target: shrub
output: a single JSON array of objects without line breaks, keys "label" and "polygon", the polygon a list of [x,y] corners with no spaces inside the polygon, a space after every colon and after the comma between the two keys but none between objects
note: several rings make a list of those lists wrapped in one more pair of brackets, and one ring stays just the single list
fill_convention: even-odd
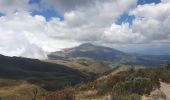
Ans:
[{"label": "shrub", "polygon": [[105,81],[98,83],[97,84],[97,90],[99,95],[101,95],[106,94],[106,93],[108,89],[108,85],[107,87],[108,81],[105,80]]},{"label": "shrub", "polygon": [[143,94],[150,94],[150,93],[153,89],[153,87],[150,79],[144,78],[136,78],[133,80],[127,81],[121,84],[123,89],[124,87],[126,90],[127,91],[131,93],[134,93],[142,95]]},{"label": "shrub", "polygon": [[141,100],[141,96],[137,94],[132,94],[128,96],[127,99],[128,100]]},{"label": "shrub", "polygon": [[114,100],[141,100],[141,96],[137,94],[131,94],[127,92],[127,94],[112,94],[112,95],[111,99]]},{"label": "shrub", "polygon": [[149,68],[145,69],[141,69],[131,74],[130,73],[129,80],[132,80],[138,77],[150,79],[151,83],[151,84],[155,90],[155,88],[157,88],[161,87],[160,86],[159,78],[161,74],[161,69],[158,69]]},{"label": "shrub", "polygon": [[160,76],[161,81],[163,82],[170,83],[170,71],[168,70],[164,70],[164,71]]},{"label": "shrub", "polygon": [[165,67],[167,70],[170,70],[170,61]]},{"label": "shrub", "polygon": [[60,91],[55,92],[50,94],[51,95],[46,95],[39,98],[38,100],[75,100],[75,90],[70,88]]},{"label": "shrub", "polygon": [[141,96],[140,95],[129,92],[125,87],[126,86],[122,86],[125,84],[120,83],[118,84],[117,84],[113,87],[112,96],[112,100],[140,100]]},{"label": "shrub", "polygon": [[151,80],[147,78],[142,78],[138,77],[140,78],[136,78],[132,80],[128,80],[124,82],[120,82],[113,86],[112,93],[112,100],[140,100],[140,95],[146,94],[150,94],[150,93],[153,89],[153,87],[151,83]]}]

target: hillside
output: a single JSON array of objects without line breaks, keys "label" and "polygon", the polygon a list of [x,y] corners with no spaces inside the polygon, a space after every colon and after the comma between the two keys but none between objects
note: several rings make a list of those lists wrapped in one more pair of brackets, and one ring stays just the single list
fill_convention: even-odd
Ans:
[{"label": "hillside", "polygon": [[[121,67],[116,69],[111,73],[107,75],[103,76],[96,80],[92,81],[88,83],[83,83],[71,88],[60,91],[54,92],[50,94],[41,97],[39,100],[90,100],[169,100],[170,80],[170,75],[169,64],[168,66],[161,68],[146,68],[126,67]],[[53,99],[50,98],[55,98]]]},{"label": "hillside", "polygon": [[8,79],[0,79],[0,100],[34,100],[40,96],[43,95],[47,94],[46,93],[46,91],[38,86],[36,85],[30,84],[25,81],[20,81]]},{"label": "hillside", "polygon": [[112,69],[112,68],[111,64],[107,62],[101,61],[96,60],[87,58],[77,58],[79,59],[75,59],[59,60],[45,60],[46,62],[58,64],[67,66],[74,69],[78,69],[80,71],[89,74],[87,73],[91,74],[89,73],[94,74],[102,74]]},{"label": "hillside", "polygon": [[81,82],[86,81],[89,79],[91,79],[91,77],[75,69],[70,68],[63,65],[49,63],[40,61],[41,60],[23,58],[15,57],[8,57],[0,55],[0,78],[7,79],[24,80],[29,82],[30,83],[36,84],[47,90],[50,90],[63,89],[65,86],[74,85]]}]

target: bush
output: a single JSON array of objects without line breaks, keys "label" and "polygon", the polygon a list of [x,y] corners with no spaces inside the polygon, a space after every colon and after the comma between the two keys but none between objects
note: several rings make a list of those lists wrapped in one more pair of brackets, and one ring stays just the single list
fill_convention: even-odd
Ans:
[{"label": "bush", "polygon": [[108,81],[105,80],[105,81],[98,83],[97,84],[97,90],[99,95],[101,95],[106,94],[106,93],[108,89],[108,85],[107,87]]},{"label": "bush", "polygon": [[138,77],[150,79],[152,87],[155,89],[156,88],[160,88],[160,85],[159,78],[162,72],[161,73],[161,69],[158,69],[149,68],[145,69],[141,69],[131,74],[130,75],[128,80],[132,80]]},{"label": "bush", "polygon": [[151,80],[146,78],[135,78],[134,80],[125,82],[124,85],[127,90],[128,91],[132,93],[141,94],[139,95],[147,94],[151,94],[149,93],[153,90],[153,86]]},{"label": "bush", "polygon": [[141,96],[140,95],[129,92],[123,85],[122,83],[118,83],[120,84],[116,84],[113,88],[112,95],[112,100],[140,100],[141,98]]},{"label": "bush", "polygon": [[75,100],[75,91],[76,90],[70,88],[60,91],[55,92],[50,94],[51,95],[46,95],[39,98],[37,99],[40,100]]},{"label": "bush", "polygon": [[170,83],[170,71],[169,70],[165,70],[160,76],[161,81],[163,82]]},{"label": "bush", "polygon": [[113,86],[112,93],[112,100],[138,100],[142,99],[140,97],[140,95],[146,94],[150,94],[150,93],[153,89],[153,87],[151,83],[151,80],[146,78],[142,78],[138,77],[140,78],[136,78],[132,80],[128,80],[124,82],[120,82]]},{"label": "bush", "polygon": [[170,61],[165,67],[167,70],[170,70]]},{"label": "bush", "polygon": [[137,94],[132,94],[128,96],[127,99],[128,100],[141,100],[141,96]]},{"label": "bush", "polygon": [[126,80],[124,76],[118,75],[114,75],[116,76],[109,77],[105,80],[104,81],[102,80],[103,81],[98,81],[96,87],[97,90],[99,95],[102,95],[107,93],[111,93],[113,91],[111,90],[116,83],[123,82]]},{"label": "bush", "polygon": [[118,94],[120,95],[116,94],[112,94],[112,95],[111,99],[114,100],[141,100],[141,96],[137,94],[132,94],[129,93],[125,94]]}]

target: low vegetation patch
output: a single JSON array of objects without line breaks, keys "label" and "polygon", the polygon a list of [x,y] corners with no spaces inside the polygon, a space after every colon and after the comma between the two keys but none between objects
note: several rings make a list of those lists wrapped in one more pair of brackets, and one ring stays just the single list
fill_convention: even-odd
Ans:
[{"label": "low vegetation patch", "polygon": [[[24,82],[12,80],[7,80],[1,79],[0,84],[1,84],[0,89],[0,100],[35,100],[40,96],[45,94],[45,90],[41,88],[38,86]],[[7,83],[8,82],[10,83]]]},{"label": "low vegetation patch", "polygon": [[71,88],[67,88],[67,89],[60,91],[55,92],[51,94],[46,95],[39,98],[38,100],[75,100],[75,90]]},{"label": "low vegetation patch", "polygon": [[78,90],[97,90],[97,95],[101,96],[108,95],[108,94],[111,95],[112,100],[140,100],[142,95],[150,95],[150,94],[152,91],[160,88],[160,81],[167,82],[165,83],[170,83],[170,68],[169,63],[166,67],[162,68],[144,68],[138,69],[130,68],[127,70],[118,72],[116,75],[111,75],[106,78],[100,79],[102,80],[97,80],[93,82],[86,84],[82,85],[80,89]]}]

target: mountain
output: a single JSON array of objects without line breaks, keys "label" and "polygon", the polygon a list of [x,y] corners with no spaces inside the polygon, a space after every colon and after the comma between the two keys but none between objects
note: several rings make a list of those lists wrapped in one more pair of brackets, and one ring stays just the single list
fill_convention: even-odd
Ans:
[{"label": "mountain", "polygon": [[112,63],[112,65],[116,66],[119,65],[139,65],[152,67],[159,66],[168,62],[169,60],[170,62],[170,55],[151,55],[133,54],[125,53],[121,51],[112,48],[101,46],[95,45],[88,43],[84,43],[86,44],[82,44],[76,47],[65,49],[64,49],[61,51],[59,51],[53,52],[48,55],[48,59],[51,60],[58,60],[71,61],[71,62],[75,61],[79,63],[84,65],[88,65],[88,66],[96,61],[102,61]]},{"label": "mountain", "polygon": [[136,60],[135,61],[127,62],[124,64],[131,65],[141,65],[153,67],[159,67],[169,62],[170,60],[170,55],[148,55],[134,54],[135,57],[136,55]]},{"label": "mountain", "polygon": [[89,43],[84,43],[86,44],[82,44],[76,47],[72,48],[65,49],[62,51],[53,52],[48,55],[48,58],[52,60],[61,59],[72,58],[76,58],[83,57],[90,58],[98,60],[109,61],[114,62],[118,62],[122,61],[123,62],[127,62],[127,61],[135,59],[134,57],[128,54],[112,48],[101,46],[94,45]]},{"label": "mountain", "polygon": [[23,80],[28,82],[34,84],[38,85],[47,90],[52,90],[61,89],[69,85],[74,85],[81,82],[86,81],[91,78],[90,76],[83,73],[78,70],[70,68],[66,66],[62,65],[49,63],[34,59],[23,58],[15,57],[9,57],[1,55],[0,56],[0,78],[3,79],[8,79]]}]

